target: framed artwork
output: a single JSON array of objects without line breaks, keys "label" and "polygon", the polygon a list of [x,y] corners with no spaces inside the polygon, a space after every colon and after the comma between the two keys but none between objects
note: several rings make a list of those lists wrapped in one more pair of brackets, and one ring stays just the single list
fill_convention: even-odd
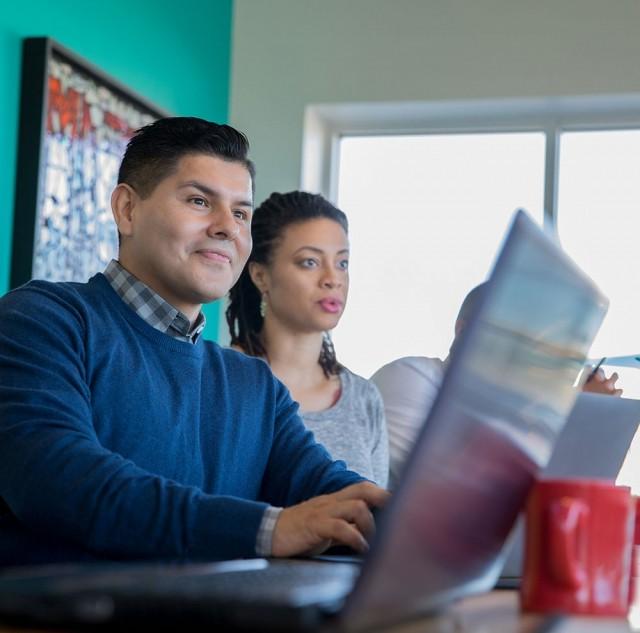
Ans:
[{"label": "framed artwork", "polygon": [[136,129],[168,114],[49,38],[26,38],[23,43],[19,136],[15,198],[11,286],[15,287],[33,278],[61,281],[84,281],[97,272],[101,272],[117,252],[117,233],[110,206],[110,195],[116,183],[119,165],[128,141]]}]

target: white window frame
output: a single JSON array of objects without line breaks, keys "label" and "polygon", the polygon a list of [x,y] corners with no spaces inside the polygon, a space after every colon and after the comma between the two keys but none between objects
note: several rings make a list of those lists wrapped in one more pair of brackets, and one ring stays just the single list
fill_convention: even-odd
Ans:
[{"label": "white window frame", "polygon": [[545,138],[544,225],[555,231],[557,222],[558,172],[559,138],[563,132],[627,129],[640,129],[640,93],[586,96],[569,96],[525,99],[473,100],[456,101],[313,104],[305,109],[301,175],[301,185],[304,190],[319,192],[334,202],[338,199],[339,145],[341,137],[390,135],[543,132]]}]

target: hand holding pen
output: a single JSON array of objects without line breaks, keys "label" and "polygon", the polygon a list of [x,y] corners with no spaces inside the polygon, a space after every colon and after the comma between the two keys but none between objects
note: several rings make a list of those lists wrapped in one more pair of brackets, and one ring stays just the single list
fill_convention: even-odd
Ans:
[{"label": "hand holding pen", "polygon": [[[589,374],[585,382],[585,384],[590,382],[597,375],[600,368],[606,359],[606,357],[602,357],[599,362],[595,365],[593,369]],[[604,376],[604,372],[600,372],[602,373],[600,374]]]},{"label": "hand holding pen", "polygon": [[607,360],[604,356],[594,367],[588,376],[583,386],[583,391],[602,394],[606,395],[621,396],[624,390],[616,388],[616,382],[619,377],[615,371],[608,379],[600,366]]}]

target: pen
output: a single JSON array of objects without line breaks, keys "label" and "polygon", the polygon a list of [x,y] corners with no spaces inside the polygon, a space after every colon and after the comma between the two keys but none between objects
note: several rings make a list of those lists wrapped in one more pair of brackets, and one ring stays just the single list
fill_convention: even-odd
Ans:
[{"label": "pen", "polygon": [[585,384],[589,382],[593,379],[597,372],[600,367],[606,359],[606,357],[604,357],[600,359],[600,360],[589,374],[585,382]]}]

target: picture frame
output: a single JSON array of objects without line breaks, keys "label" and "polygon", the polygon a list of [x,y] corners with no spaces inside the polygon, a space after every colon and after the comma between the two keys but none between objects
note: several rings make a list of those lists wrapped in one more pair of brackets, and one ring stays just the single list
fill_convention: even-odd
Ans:
[{"label": "picture frame", "polygon": [[110,195],[117,181],[118,168],[127,143],[136,129],[169,114],[49,37],[36,37],[23,39],[20,109],[10,286],[16,287],[33,278],[55,281],[85,281],[95,273],[102,272],[112,257],[117,255],[117,231],[111,212]]}]

